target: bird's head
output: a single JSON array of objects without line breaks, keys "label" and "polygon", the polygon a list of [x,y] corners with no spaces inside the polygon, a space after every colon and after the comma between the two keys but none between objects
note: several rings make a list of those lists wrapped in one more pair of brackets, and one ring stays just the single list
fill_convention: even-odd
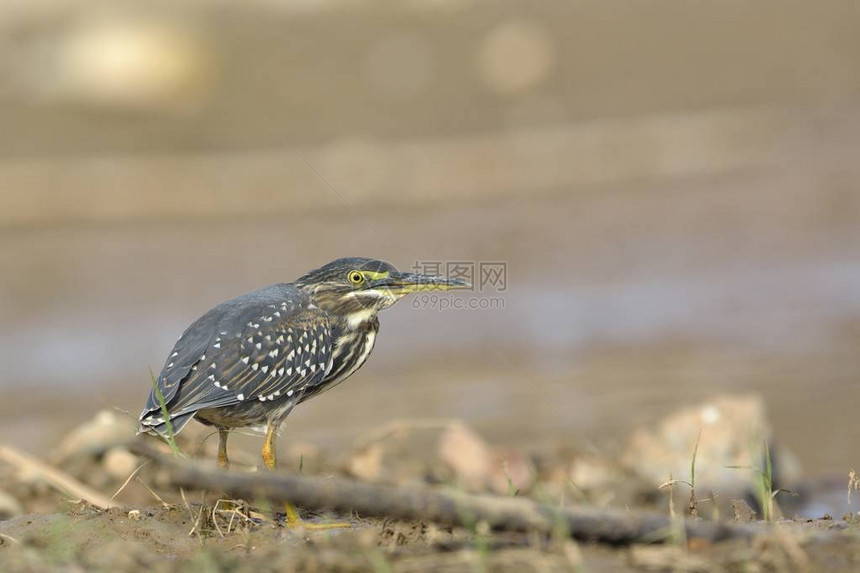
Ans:
[{"label": "bird's head", "polygon": [[317,306],[335,315],[347,317],[369,317],[390,306],[409,293],[469,288],[471,286],[462,280],[444,277],[401,272],[389,263],[379,260],[355,257],[338,259],[308,273],[297,280],[294,284],[309,293]]}]

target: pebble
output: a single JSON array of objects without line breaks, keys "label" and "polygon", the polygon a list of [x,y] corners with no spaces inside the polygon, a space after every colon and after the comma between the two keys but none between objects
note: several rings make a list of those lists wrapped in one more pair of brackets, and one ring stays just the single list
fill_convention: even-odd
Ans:
[{"label": "pebble", "polygon": [[17,499],[4,491],[0,490],[0,520],[4,520],[19,516],[24,513],[23,507]]},{"label": "pebble", "polygon": [[118,480],[125,480],[138,467],[139,463],[138,459],[135,455],[120,447],[114,447],[107,451],[103,459],[103,466],[110,476]]}]

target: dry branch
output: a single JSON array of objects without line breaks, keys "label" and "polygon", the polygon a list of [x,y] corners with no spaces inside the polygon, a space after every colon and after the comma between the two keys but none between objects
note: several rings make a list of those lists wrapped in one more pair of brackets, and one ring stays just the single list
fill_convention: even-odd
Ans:
[{"label": "dry branch", "polygon": [[0,445],[0,460],[9,464],[23,472],[38,476],[60,491],[74,498],[85,500],[94,506],[103,509],[118,506],[112,500],[90,488],[64,472],[8,446]]},{"label": "dry branch", "polygon": [[[187,488],[203,488],[223,491],[236,498],[281,501],[288,500],[303,507],[341,511],[354,511],[363,516],[422,520],[455,526],[469,527],[484,521],[491,529],[549,534],[562,531],[577,539],[613,544],[666,541],[683,528],[688,539],[697,538],[715,541],[731,538],[751,537],[761,530],[752,525],[724,524],[702,521],[674,521],[667,516],[657,514],[580,506],[559,507],[535,502],[528,499],[468,494],[439,488],[412,486],[396,487],[366,483],[348,479],[314,477],[262,472],[258,473],[227,472],[208,465],[193,465],[189,462],[162,459],[161,463],[168,467],[171,481],[176,486]],[[145,455],[148,448],[135,447],[136,451]]]}]

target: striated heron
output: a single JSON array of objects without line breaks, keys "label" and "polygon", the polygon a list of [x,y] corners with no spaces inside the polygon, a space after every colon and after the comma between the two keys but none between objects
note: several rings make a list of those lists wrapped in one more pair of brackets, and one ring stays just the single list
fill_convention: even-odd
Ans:
[{"label": "striated heron", "polygon": [[[466,288],[468,284],[457,279],[400,272],[388,262],[364,258],[341,258],[310,272],[290,284],[277,284],[245,294],[216,306],[189,326],[175,344],[141,414],[139,431],[166,436],[180,432],[192,418],[219,429],[218,465],[226,468],[229,464],[226,447],[229,429],[249,426],[266,427],[262,458],[266,469],[276,469],[275,439],[281,424],[296,405],[337,385],[359,369],[371,353],[379,327],[377,314],[411,292]],[[300,521],[294,507],[287,504],[287,520],[292,523]],[[162,400],[169,418],[163,417]]]}]

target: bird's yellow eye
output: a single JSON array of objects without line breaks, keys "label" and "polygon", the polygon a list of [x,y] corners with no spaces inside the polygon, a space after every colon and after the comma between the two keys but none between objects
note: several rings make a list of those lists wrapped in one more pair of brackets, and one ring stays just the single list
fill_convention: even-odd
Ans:
[{"label": "bird's yellow eye", "polygon": [[361,283],[364,279],[362,274],[358,271],[353,271],[349,272],[348,278],[351,283],[356,285]]}]

